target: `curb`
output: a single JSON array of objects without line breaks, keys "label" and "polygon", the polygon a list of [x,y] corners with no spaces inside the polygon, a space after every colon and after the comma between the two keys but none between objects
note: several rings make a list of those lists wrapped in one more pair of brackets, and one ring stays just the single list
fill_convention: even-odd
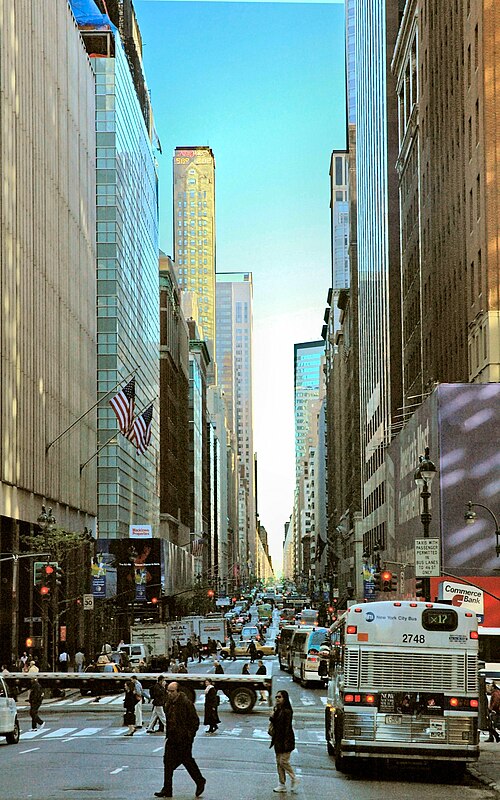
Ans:
[{"label": "curb", "polygon": [[480,771],[477,767],[469,765],[467,768],[468,772],[481,783],[497,793],[500,797],[500,786],[496,782],[492,780]]}]

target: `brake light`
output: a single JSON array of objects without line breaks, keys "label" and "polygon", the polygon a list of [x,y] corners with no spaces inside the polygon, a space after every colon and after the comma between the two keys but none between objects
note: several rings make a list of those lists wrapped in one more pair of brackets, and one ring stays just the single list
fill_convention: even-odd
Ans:
[{"label": "brake light", "polygon": [[346,628],[346,633],[349,634],[356,634],[357,632],[357,626],[353,625],[348,625]]},{"label": "brake light", "polygon": [[450,705],[450,706],[455,708],[459,706],[459,702],[458,698],[454,697],[451,697],[449,701]]},{"label": "brake light", "polygon": [[473,639],[478,639],[478,632],[474,630],[470,632],[470,638]]},{"label": "brake light", "polygon": [[367,694],[365,700],[366,698],[366,702],[372,704],[375,702],[375,696],[371,694]]},{"label": "brake light", "polygon": [[346,694],[344,697],[344,702],[349,703],[355,702],[354,701],[354,695],[352,694]]},{"label": "brake light", "polygon": [[478,708],[479,704],[477,699],[471,699],[470,702],[470,707],[473,708]]}]

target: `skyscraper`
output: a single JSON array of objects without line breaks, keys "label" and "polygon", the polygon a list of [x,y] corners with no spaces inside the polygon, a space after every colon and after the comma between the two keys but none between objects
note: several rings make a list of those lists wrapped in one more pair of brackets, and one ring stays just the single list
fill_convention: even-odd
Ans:
[{"label": "skyscraper", "polygon": [[334,150],[331,157],[330,173],[331,195],[331,224],[332,286],[334,299],[332,306],[335,318],[334,331],[338,330],[340,317],[340,311],[337,306],[337,301],[340,291],[349,287],[350,282],[349,263],[349,215],[348,192],[348,170],[349,164],[347,152]]},{"label": "skyscraper", "polygon": [[228,414],[228,424],[236,435],[239,466],[239,550],[240,568],[250,572],[255,568],[256,540],[255,488],[254,473],[252,375],[253,327],[253,286],[251,273],[217,273],[216,298],[217,320],[216,357],[218,372],[218,381],[224,392]]},{"label": "skyscraper", "polygon": [[397,108],[394,79],[390,71],[390,59],[394,49],[399,25],[399,0],[367,0],[355,4],[356,78],[356,171],[357,193],[357,266],[359,309],[359,334],[361,462],[364,512],[364,545],[369,548],[376,542],[385,543],[386,515],[384,484],[384,448],[390,442],[392,422],[402,403],[401,372],[399,229],[399,208],[397,196],[397,174],[395,168],[398,146]]},{"label": "skyscraper", "polygon": [[98,432],[101,445],[112,439],[98,454],[98,507],[100,536],[107,539],[128,536],[130,523],[151,524],[158,534],[159,506],[157,483],[159,365],[158,355],[159,341],[158,209],[157,178],[152,147],[152,113],[143,76],[139,37],[122,36],[123,29],[138,29],[131,3],[111,10],[117,28],[99,26],[95,31],[81,18],[81,34],[90,56],[95,76],[96,105],[97,263],[98,396],[103,399],[117,383],[123,386],[133,373],[136,378],[136,413],[140,413],[150,403],[156,400],[151,443],[144,455],[138,455],[133,444],[121,435],[116,435],[116,418],[108,402],[103,402],[98,409]]},{"label": "skyscraper", "polygon": [[213,359],[215,344],[215,270],[216,266],[215,227],[215,157],[210,147],[197,146],[193,147],[176,147],[173,159],[173,231],[174,259],[178,282],[181,288],[196,294],[198,306],[198,319],[202,337],[206,342],[210,354]]},{"label": "skyscraper", "polygon": [[308,407],[310,401],[318,400],[322,383],[322,359],[325,353],[325,344],[323,340],[294,344],[294,403],[296,476],[300,473],[302,459],[307,455],[307,444],[309,412]]},{"label": "skyscraper", "polygon": [[[498,161],[495,122],[500,109],[498,87],[491,70],[497,58],[493,33],[500,24],[500,11],[495,4],[479,2],[432,8],[420,0],[407,1],[392,66],[397,82],[400,141],[398,164],[401,219],[403,366],[405,406],[410,410],[436,382],[491,382],[500,380],[499,319],[500,261],[495,243],[498,238]],[[465,54],[457,61],[456,52]]]}]

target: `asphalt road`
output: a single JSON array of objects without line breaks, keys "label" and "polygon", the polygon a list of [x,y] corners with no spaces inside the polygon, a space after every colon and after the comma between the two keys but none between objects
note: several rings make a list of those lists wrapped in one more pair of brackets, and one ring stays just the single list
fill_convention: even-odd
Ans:
[{"label": "asphalt road", "polygon": [[[22,735],[18,746],[0,745],[0,800],[86,800],[90,797],[106,800],[135,800],[153,797],[162,784],[163,735],[147,735],[144,729],[128,739],[123,737],[121,696],[107,696],[97,704],[75,693],[61,701],[52,701],[41,708],[46,723],[43,729],[31,733],[27,706],[19,701]],[[482,800],[495,797],[494,793],[467,776],[463,783],[453,783],[453,775],[392,767],[348,777],[337,773],[325,747],[323,721],[326,693],[323,687],[303,689],[278,669],[277,658],[268,658],[265,665],[274,672],[274,691],[284,687],[289,691],[293,705],[297,747],[291,758],[301,783],[296,797],[309,800],[325,797],[346,800]],[[268,724],[269,706],[259,704],[251,714],[241,715],[231,712],[227,699],[220,706],[221,725],[218,734],[208,736],[201,725],[194,747],[194,754],[207,781],[205,800],[263,800],[279,796],[271,792],[277,781],[273,750],[269,749]],[[194,797],[194,785],[182,767],[174,775],[174,796],[180,800]],[[227,673],[241,672],[240,661],[225,665]],[[199,692],[196,705],[202,719],[203,699]],[[144,706],[145,724],[149,718],[150,704]],[[207,661],[202,671],[210,672],[214,668]]]}]

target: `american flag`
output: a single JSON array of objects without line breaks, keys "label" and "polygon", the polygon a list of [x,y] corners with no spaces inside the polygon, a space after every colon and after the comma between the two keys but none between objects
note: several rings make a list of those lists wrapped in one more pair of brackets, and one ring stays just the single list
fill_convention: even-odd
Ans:
[{"label": "american flag", "polygon": [[135,418],[129,431],[125,434],[128,439],[135,442],[138,454],[144,454],[149,446],[151,438],[151,433],[153,413],[153,403],[148,408]]},{"label": "american flag", "polygon": [[108,401],[115,412],[117,418],[120,432],[125,435],[130,429],[132,424],[135,404],[135,376],[128,384],[113,397]]},{"label": "american flag", "polygon": [[199,539],[194,539],[191,543],[191,554],[194,556],[200,556],[203,554],[203,550],[204,542],[202,538],[197,538]]}]

